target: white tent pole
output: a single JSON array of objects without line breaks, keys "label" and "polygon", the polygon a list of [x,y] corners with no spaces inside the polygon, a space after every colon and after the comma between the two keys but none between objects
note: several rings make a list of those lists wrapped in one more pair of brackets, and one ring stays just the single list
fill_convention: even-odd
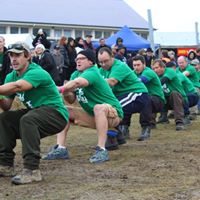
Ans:
[{"label": "white tent pole", "polygon": [[152,24],[151,10],[149,8],[147,11],[148,16],[148,20],[149,32],[149,36],[151,47],[154,53],[155,53],[155,48],[154,39],[153,30],[154,32]]}]

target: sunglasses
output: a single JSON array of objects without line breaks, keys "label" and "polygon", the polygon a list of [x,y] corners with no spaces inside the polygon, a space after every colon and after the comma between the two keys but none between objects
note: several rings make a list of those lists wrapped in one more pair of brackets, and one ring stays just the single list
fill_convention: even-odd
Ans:
[{"label": "sunglasses", "polygon": [[28,49],[25,49],[23,45],[21,44],[11,44],[8,46],[8,50],[12,49],[21,50],[19,51],[26,50]]}]

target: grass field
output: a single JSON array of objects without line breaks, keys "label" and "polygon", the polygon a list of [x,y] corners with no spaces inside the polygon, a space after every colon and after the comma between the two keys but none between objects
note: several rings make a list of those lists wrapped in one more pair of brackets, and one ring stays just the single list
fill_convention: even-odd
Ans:
[{"label": "grass field", "polygon": [[[10,178],[1,178],[0,195],[0,199],[11,199],[30,200],[34,199],[55,200],[142,200],[200,200],[200,144],[199,119],[193,121],[186,131],[176,132],[173,119],[169,125],[158,125],[156,129],[152,130],[151,138],[147,141],[141,142],[136,141],[139,135],[140,129],[138,122],[138,115],[134,115],[132,119],[131,134],[131,139],[124,145],[120,146],[119,150],[114,151],[110,151],[110,161],[96,165],[88,163],[88,159],[94,151],[97,140],[95,130],[75,126],[71,126],[68,136],[67,146],[69,150],[71,158],[69,160],[49,161],[42,161],[40,166],[44,179],[42,182],[19,186],[11,185]],[[42,140],[41,147],[41,152],[45,153],[49,147],[55,144],[56,136],[52,136]],[[20,171],[22,167],[21,148],[21,144],[19,140],[16,150],[16,171]]]}]

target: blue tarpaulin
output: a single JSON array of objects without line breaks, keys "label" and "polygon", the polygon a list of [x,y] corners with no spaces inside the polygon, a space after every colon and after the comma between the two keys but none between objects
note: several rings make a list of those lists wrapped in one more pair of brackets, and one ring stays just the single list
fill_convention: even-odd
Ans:
[{"label": "blue tarpaulin", "polygon": [[[106,39],[106,44],[109,46],[111,46],[116,43],[116,39],[119,37],[121,37],[123,40],[123,45],[128,49],[126,50],[133,51],[138,50],[144,48],[149,48],[150,46],[150,42],[147,40],[138,35],[134,32],[131,30],[125,25],[123,28],[113,35]],[[96,43],[94,43],[95,48],[97,46],[99,45]]]}]

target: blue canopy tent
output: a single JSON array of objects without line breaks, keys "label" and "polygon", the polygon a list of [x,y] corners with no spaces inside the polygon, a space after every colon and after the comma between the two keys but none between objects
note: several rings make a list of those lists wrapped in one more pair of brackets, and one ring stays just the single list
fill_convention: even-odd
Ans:
[{"label": "blue canopy tent", "polygon": [[[106,44],[109,46],[111,46],[116,43],[116,39],[119,37],[121,37],[123,40],[123,44],[127,49],[129,51],[135,51],[144,48],[149,48],[150,46],[150,42],[138,35],[134,32],[130,30],[127,26],[124,26],[123,28],[113,35],[106,39]],[[94,45],[96,48],[98,45],[98,43],[95,42]]]}]

